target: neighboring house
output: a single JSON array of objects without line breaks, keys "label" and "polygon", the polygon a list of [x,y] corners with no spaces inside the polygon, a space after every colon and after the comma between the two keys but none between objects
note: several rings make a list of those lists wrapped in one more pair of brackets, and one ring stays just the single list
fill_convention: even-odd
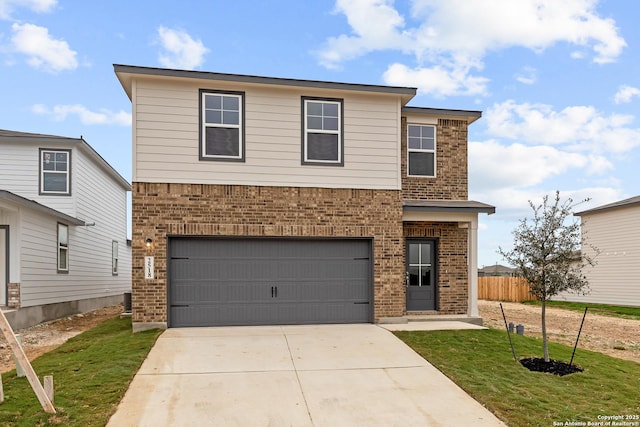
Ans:
[{"label": "neighboring house", "polygon": [[[582,235],[590,245],[583,245],[582,250],[596,261],[596,265],[585,267],[584,273],[588,280],[590,290],[587,296],[573,293],[564,293],[554,299],[581,302],[636,306],[640,306],[640,226],[640,195],[631,198],[576,213],[581,219]],[[598,250],[596,255],[594,248]]]},{"label": "neighboring house", "polygon": [[478,276],[481,277],[489,276],[508,277],[515,277],[516,269],[498,264],[494,264],[496,265],[485,266],[482,268],[478,269]]},{"label": "neighboring house", "polygon": [[127,240],[127,219],[126,196],[131,187],[84,139],[0,130],[0,303],[14,328],[21,328],[47,320],[108,305],[123,302],[123,292],[129,292],[131,287],[131,247]]},{"label": "neighboring house", "polygon": [[477,214],[494,212],[495,207],[468,200],[467,127],[482,115],[477,111],[406,107],[417,91],[413,88],[340,83],[115,65],[115,72],[132,103],[133,123],[133,328],[227,325],[336,323],[407,321],[408,314],[451,315],[478,320],[477,297]]}]

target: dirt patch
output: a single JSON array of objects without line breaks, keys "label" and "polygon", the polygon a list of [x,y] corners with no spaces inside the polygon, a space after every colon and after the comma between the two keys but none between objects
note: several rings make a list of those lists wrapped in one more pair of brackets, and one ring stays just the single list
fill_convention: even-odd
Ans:
[{"label": "dirt patch", "polygon": [[[123,305],[116,305],[85,313],[73,315],[56,320],[36,325],[32,327],[16,331],[15,332],[21,336],[23,349],[30,361],[43,354],[56,348],[74,336],[94,327],[105,320],[112,318],[122,313]],[[13,353],[0,332],[0,373],[6,372],[15,368],[13,357]]]},{"label": "dirt patch", "polygon": [[[640,363],[640,321],[599,315],[587,313],[579,344],[579,348],[587,349],[599,352],[615,357],[634,361]],[[583,313],[555,308],[547,308],[547,331],[550,341],[574,346]],[[540,306],[531,306],[518,303],[502,302],[504,310],[508,322],[525,325],[525,335],[541,338]],[[504,330],[504,323],[498,302],[479,300],[479,312],[486,326]]]}]

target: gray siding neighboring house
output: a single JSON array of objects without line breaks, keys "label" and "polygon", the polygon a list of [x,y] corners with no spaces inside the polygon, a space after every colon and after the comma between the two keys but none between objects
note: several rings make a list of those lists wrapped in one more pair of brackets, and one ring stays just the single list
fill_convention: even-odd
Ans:
[{"label": "gray siding neighboring house", "polygon": [[574,214],[580,216],[583,236],[601,252],[597,256],[589,246],[581,248],[598,262],[595,266],[586,268],[584,272],[590,283],[590,292],[586,295],[567,293],[555,298],[561,300],[591,303],[598,303],[635,306],[640,306],[640,195]]},{"label": "gray siding neighboring house", "polygon": [[0,302],[14,328],[21,328],[47,320],[112,304],[122,302],[123,293],[131,290],[131,247],[127,237],[126,195],[131,186],[83,139],[0,130]]}]

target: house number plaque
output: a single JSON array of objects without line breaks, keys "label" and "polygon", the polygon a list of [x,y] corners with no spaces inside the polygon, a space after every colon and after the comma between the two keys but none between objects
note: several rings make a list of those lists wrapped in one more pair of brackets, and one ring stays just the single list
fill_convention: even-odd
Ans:
[{"label": "house number plaque", "polygon": [[144,259],[144,275],[145,279],[154,279],[154,257],[152,256],[145,256]]}]

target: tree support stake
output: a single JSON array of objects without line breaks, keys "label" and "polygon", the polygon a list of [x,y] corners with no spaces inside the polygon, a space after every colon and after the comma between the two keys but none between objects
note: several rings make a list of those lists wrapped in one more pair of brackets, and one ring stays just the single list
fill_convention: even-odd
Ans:
[{"label": "tree support stake", "polygon": [[515,350],[512,341],[510,334],[509,328],[507,324],[506,317],[503,308],[502,303],[500,303],[500,306],[505,326],[508,336],[513,356],[515,361],[518,362]]}]

